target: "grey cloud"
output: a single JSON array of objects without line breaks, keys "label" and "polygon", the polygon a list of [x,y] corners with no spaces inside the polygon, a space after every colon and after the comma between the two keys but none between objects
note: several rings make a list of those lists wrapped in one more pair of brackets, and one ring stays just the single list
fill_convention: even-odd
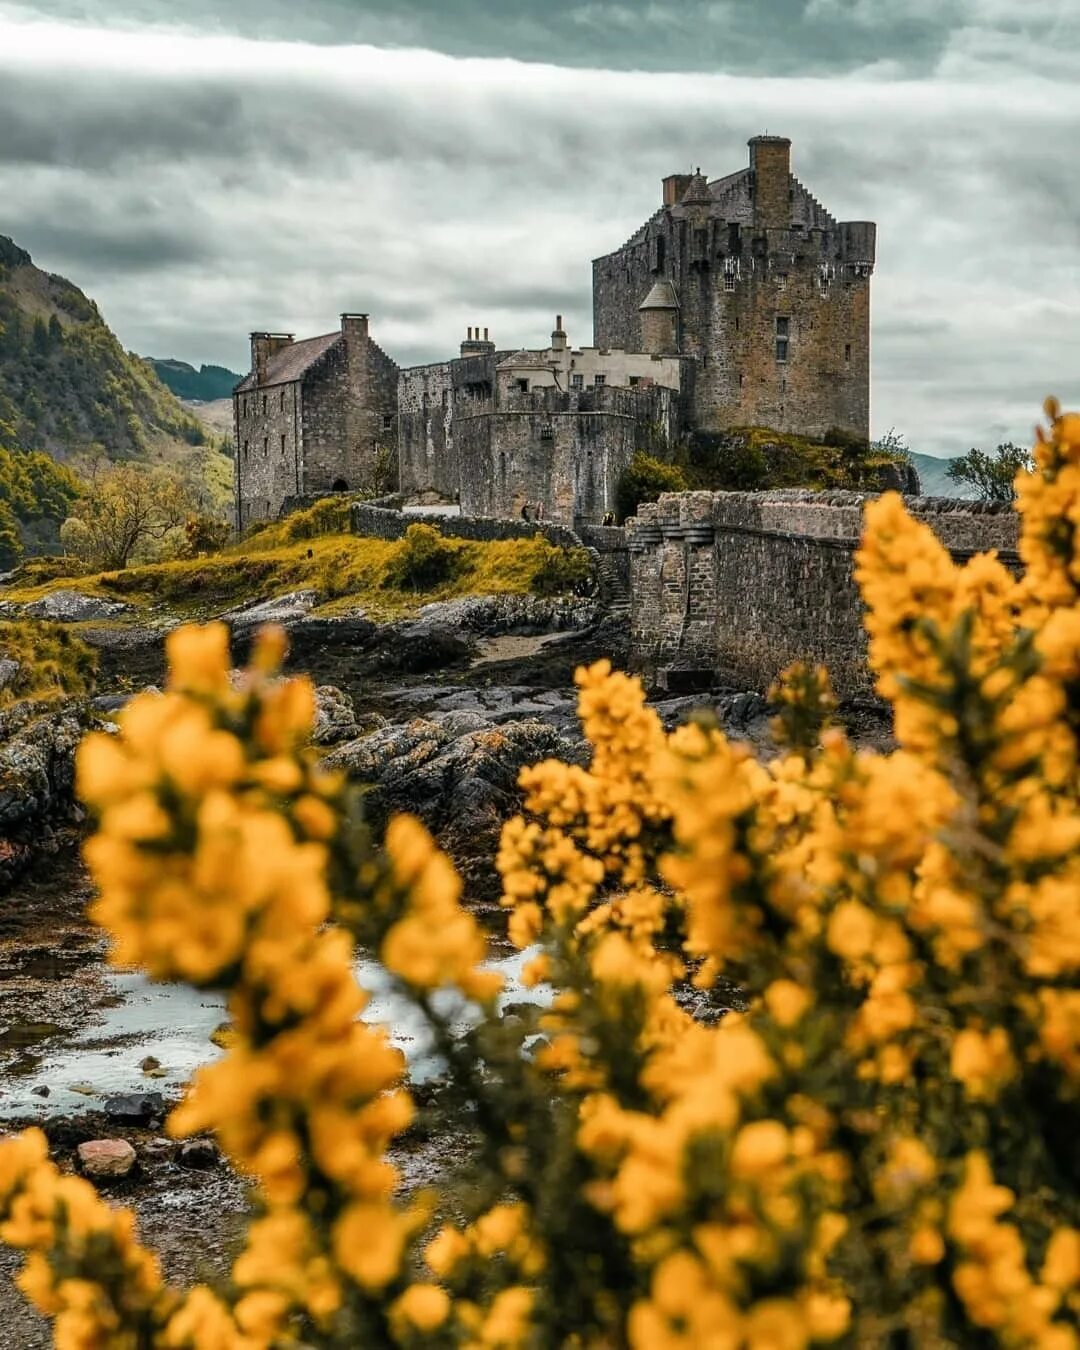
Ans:
[{"label": "grey cloud", "polygon": [[[12,232],[49,269],[63,271],[95,297],[127,346],[240,367],[251,327],[327,332],[343,308],[370,309],[376,338],[402,363],[435,359],[454,350],[468,324],[488,325],[500,347],[539,343],[562,312],[574,343],[590,340],[590,258],[620,245],[658,205],[660,176],[698,163],[713,177],[744,165],[747,136],[766,127],[793,135],[796,173],[837,216],[879,221],[879,262],[875,288],[874,426],[904,429],[917,449],[942,452],[1027,437],[1047,391],[1080,401],[1073,317],[1080,303],[1075,221],[1080,219],[1078,192],[1057,166],[1080,129],[1080,95],[1062,80],[1033,98],[1023,78],[973,75],[971,37],[950,39],[964,78],[777,80],[630,75],[403,55],[238,45],[234,63],[132,61],[118,69],[6,65],[0,35],[0,124],[14,131],[0,147],[0,193]],[[892,7],[910,20],[918,0]],[[975,0],[964,0],[964,23],[973,23]],[[331,15],[331,0],[308,7]]]}]

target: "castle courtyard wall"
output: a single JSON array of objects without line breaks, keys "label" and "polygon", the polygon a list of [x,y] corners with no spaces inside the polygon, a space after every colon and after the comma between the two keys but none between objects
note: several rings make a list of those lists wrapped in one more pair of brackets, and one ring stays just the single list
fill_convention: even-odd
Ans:
[{"label": "castle courtyard wall", "polygon": [[[671,687],[717,683],[764,690],[785,666],[798,659],[828,665],[838,691],[846,695],[870,692],[862,602],[854,577],[854,557],[861,535],[866,495],[845,492],[819,493],[792,490],[767,493],[666,493],[657,503],[645,504],[627,525],[630,580],[631,665],[652,681]],[[994,548],[1009,566],[1018,569],[1016,513],[1008,506],[918,497],[907,501],[908,510],[928,524],[957,560]]]}]

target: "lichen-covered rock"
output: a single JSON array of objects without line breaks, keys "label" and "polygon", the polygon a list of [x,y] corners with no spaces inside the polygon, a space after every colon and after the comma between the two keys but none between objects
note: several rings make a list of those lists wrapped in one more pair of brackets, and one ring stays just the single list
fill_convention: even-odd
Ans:
[{"label": "lichen-covered rock", "polygon": [[360,733],[354,706],[348,694],[336,687],[327,685],[316,688],[316,714],[312,740],[315,745],[322,746],[336,745],[357,737]]},{"label": "lichen-covered rock", "polygon": [[498,726],[476,723],[477,713],[460,720],[417,718],[404,725],[392,725],[336,748],[327,758],[328,766],[345,770],[352,779],[370,786],[364,802],[369,819],[379,829],[394,812],[405,811],[418,815],[461,869],[469,899],[486,899],[498,892],[492,861],[502,823],[521,807],[521,793],[517,781],[521,768],[549,757],[578,762],[583,754],[583,743],[568,739],[547,723],[533,718]]},{"label": "lichen-covered rock", "polygon": [[318,600],[318,592],[312,589],[301,589],[279,596],[254,602],[223,613],[220,618],[234,627],[251,627],[266,623],[274,623],[286,625],[292,621],[306,617]]},{"label": "lichen-covered rock", "polygon": [[111,601],[67,589],[59,589],[22,607],[25,616],[60,622],[79,622],[111,619],[130,612],[133,607],[121,602]]},{"label": "lichen-covered rock", "polygon": [[447,601],[431,603],[422,607],[419,613],[420,620],[487,636],[515,633],[527,634],[584,629],[598,621],[602,608],[596,600],[570,596],[542,597],[531,594],[493,594],[461,597]]}]

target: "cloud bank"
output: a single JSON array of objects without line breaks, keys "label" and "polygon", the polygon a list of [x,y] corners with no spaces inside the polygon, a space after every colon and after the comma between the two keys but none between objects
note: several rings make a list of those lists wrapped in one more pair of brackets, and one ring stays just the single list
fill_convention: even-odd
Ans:
[{"label": "cloud bank", "polygon": [[[1065,152],[1080,132],[1080,92],[1062,70],[1033,77],[1048,31],[1080,48],[1080,25],[1046,0],[1029,0],[1025,30],[994,0],[892,5],[886,42],[869,0],[797,0],[796,8],[876,39],[868,65],[827,75],[627,71],[318,40],[205,31],[163,32],[130,11],[96,21],[44,20],[0,4],[0,228],[94,296],[126,345],[145,353],[244,367],[248,329],[264,327],[308,334],[330,330],[342,309],[370,310],[376,339],[403,364],[450,353],[470,324],[484,325],[505,346],[538,343],[561,311],[576,342],[591,337],[590,259],[619,245],[658,206],[660,177],[699,164],[711,177],[743,167],[747,137],[764,129],[792,136],[795,172],[837,217],[878,221],[879,257],[874,287],[874,428],[901,428],[916,449],[947,454],[1008,438],[1027,439],[1046,393],[1080,401],[1076,314],[1080,308],[1080,190]],[[615,4],[568,5],[567,33],[588,33]],[[927,36],[904,45],[895,22],[926,23],[935,16],[933,67],[909,73],[926,62]],[[401,41],[423,37],[417,4],[396,10]],[[710,0],[714,24],[723,27],[730,0]],[[602,62],[612,39],[588,48]]]}]

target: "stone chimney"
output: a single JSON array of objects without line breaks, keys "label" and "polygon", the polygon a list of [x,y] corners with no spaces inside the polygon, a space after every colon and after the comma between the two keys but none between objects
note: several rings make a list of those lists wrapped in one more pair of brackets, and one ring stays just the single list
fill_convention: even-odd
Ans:
[{"label": "stone chimney", "polygon": [[567,335],[563,327],[563,319],[561,315],[556,316],[556,324],[551,336],[551,346],[554,351],[565,351],[568,346],[568,342]]},{"label": "stone chimney", "polygon": [[762,135],[750,139],[748,143],[750,152],[749,162],[752,178],[754,226],[759,230],[788,229],[791,221],[791,202],[790,139],[778,136]]},{"label": "stone chimney", "polygon": [[495,343],[489,339],[489,329],[483,328],[481,336],[481,328],[477,326],[467,328],[467,338],[461,342],[460,354],[462,358],[473,356],[495,354]]},{"label": "stone chimney", "polygon": [[263,384],[266,380],[269,360],[279,351],[294,342],[294,335],[285,333],[254,332],[250,334],[251,348],[251,368],[255,375],[257,384]]},{"label": "stone chimney", "polygon": [[662,204],[667,207],[674,206],[681,200],[689,185],[693,175],[689,174],[674,174],[662,179]]}]

